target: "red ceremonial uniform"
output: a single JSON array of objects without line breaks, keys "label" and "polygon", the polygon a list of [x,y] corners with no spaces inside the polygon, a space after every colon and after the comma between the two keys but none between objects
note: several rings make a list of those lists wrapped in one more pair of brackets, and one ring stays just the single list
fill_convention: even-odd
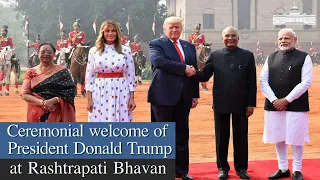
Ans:
[{"label": "red ceremonial uniform", "polygon": [[64,39],[59,39],[57,42],[56,46],[56,50],[60,51],[62,48],[68,48],[68,40],[67,39],[63,40]]},{"label": "red ceremonial uniform", "polygon": [[142,46],[138,43],[134,42],[130,44],[131,50],[133,55],[135,52],[136,52],[140,50],[142,50]]},{"label": "red ceremonial uniform", "polygon": [[122,35],[122,45],[124,45],[128,42],[128,38],[126,36]]},{"label": "red ceremonial uniform", "polygon": [[8,37],[5,37],[5,38],[1,36],[0,37],[0,49],[1,51],[3,47],[10,46],[11,50],[13,47],[13,45],[12,38]]},{"label": "red ceremonial uniform", "polygon": [[316,49],[315,48],[311,48],[310,56],[312,56],[316,53]]},{"label": "red ceremonial uniform", "polygon": [[[69,33],[68,44],[68,46],[72,46],[75,47],[79,44],[81,43],[85,43],[86,42],[86,38],[85,33],[81,31],[78,33],[75,31],[73,31]],[[74,41],[74,38],[77,34],[77,36]]]},{"label": "red ceremonial uniform", "polygon": [[192,33],[189,38],[188,41],[193,44],[196,46],[194,47],[198,47],[201,43],[202,44],[206,43],[205,38],[206,37],[202,34]]},{"label": "red ceremonial uniform", "polygon": [[40,45],[40,43],[36,43],[29,45],[28,48],[34,48],[36,52],[37,52]]}]

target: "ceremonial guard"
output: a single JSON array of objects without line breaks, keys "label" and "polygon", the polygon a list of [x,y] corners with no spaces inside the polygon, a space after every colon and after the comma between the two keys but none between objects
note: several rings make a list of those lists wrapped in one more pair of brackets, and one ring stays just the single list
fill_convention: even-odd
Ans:
[{"label": "ceremonial guard", "polygon": [[[13,43],[12,38],[7,36],[8,34],[8,27],[7,25],[3,25],[3,28],[1,29],[0,44],[0,51],[5,47],[10,46],[11,49],[13,49]],[[10,69],[6,69],[10,71],[14,68],[15,68],[14,70],[18,69],[18,62],[13,62],[16,61],[15,55],[14,51],[10,61],[11,62],[11,66]],[[9,90],[10,82],[3,82],[3,84],[0,84],[0,97],[2,94],[2,87],[4,84],[6,89],[5,94],[8,95],[9,95]],[[2,81],[5,77],[6,72],[5,71],[5,67],[1,65],[0,66],[0,81]],[[15,84],[16,92],[18,92],[18,81],[19,80],[15,80]],[[15,78],[17,79],[17,77]]]},{"label": "ceremonial guard", "polygon": [[193,33],[189,36],[189,40],[188,41],[193,44],[195,45],[196,49],[201,45],[205,44],[206,42],[205,37],[204,35],[200,33],[201,25],[202,24],[197,24],[199,25],[195,26],[195,32]]},{"label": "ceremonial guard", "polygon": [[[86,42],[86,37],[85,32],[81,31],[80,30],[80,19],[77,19],[73,24],[74,31],[73,31],[69,33],[68,44],[70,50],[70,54],[68,58],[67,56],[67,59],[70,59],[70,63],[69,61],[70,67],[71,65],[71,58],[75,49],[75,48],[80,46]],[[84,96],[85,88],[85,84],[81,85],[81,90],[82,96]]]},{"label": "ceremonial guard", "polygon": [[139,38],[137,34],[134,38],[134,42],[130,44],[130,46],[133,56],[137,55],[136,54],[136,52],[139,52],[137,51],[142,50],[142,47],[140,43],[139,42]]},{"label": "ceremonial guard", "polygon": [[[122,34],[122,45],[126,45],[128,42],[128,38],[124,35],[123,34],[123,33]],[[122,29],[121,27],[121,33],[122,31],[123,32]]]},{"label": "ceremonial guard", "polygon": [[34,48],[36,54],[37,52],[41,42],[40,39],[40,34],[38,34],[36,38],[36,42],[28,46],[28,48]]},{"label": "ceremonial guard", "polygon": [[80,19],[77,19],[76,22],[75,21],[73,25],[74,31],[70,32],[69,35],[68,42],[68,46],[72,46],[72,48],[73,48],[77,47],[81,42],[82,44],[86,42],[86,36],[84,32],[82,31],[80,31]]},{"label": "ceremonial guard", "polygon": [[62,48],[68,48],[68,41],[66,35],[66,34],[63,30],[60,34],[60,38],[57,42],[56,46],[56,50],[60,51]]},{"label": "ceremonial guard", "polygon": [[[68,42],[66,35],[66,34],[63,30],[60,34],[60,38],[57,42],[56,47],[56,55],[60,57],[58,58],[61,59],[60,55],[61,56],[64,56],[65,62],[64,62],[67,68],[70,64],[69,53]],[[58,59],[57,62],[59,64],[62,62],[58,62]]]},{"label": "ceremonial guard", "polygon": [[310,56],[313,57],[315,53],[317,53],[316,49],[315,49],[313,45],[310,49]]},{"label": "ceremonial guard", "polygon": [[36,43],[34,43],[30,45],[28,45],[29,39],[27,42],[27,47],[30,48],[34,48],[35,52],[30,55],[29,59],[28,63],[29,61],[29,67],[34,67],[40,63],[40,60],[37,53],[41,42],[40,39],[40,35],[38,34],[36,38]]},{"label": "ceremonial guard", "polygon": [[[197,49],[202,45],[206,43],[205,37],[204,35],[200,33],[201,26],[200,22],[199,24],[195,26],[195,32],[190,35],[188,41],[188,42],[192,43],[195,47]],[[202,87],[206,90],[207,90],[207,82],[201,82]]]},{"label": "ceremonial guard", "polygon": [[13,43],[12,38],[7,36],[8,31],[8,27],[7,25],[3,25],[3,27],[1,31],[0,42],[0,49],[1,51],[3,47],[10,46],[10,48],[13,48]]},{"label": "ceremonial guard", "polygon": [[[130,47],[133,55],[133,59],[135,60],[137,55],[137,52],[140,50],[142,50],[142,47],[140,43],[139,44],[139,39],[138,35],[135,35],[134,38],[134,42],[130,44]],[[138,82],[141,86],[142,82],[142,79],[140,73],[141,75],[141,68],[140,71],[136,70],[135,72],[136,72],[135,76],[136,78],[136,82]],[[144,54],[143,57],[145,58]],[[136,60],[135,63],[137,63]]]}]

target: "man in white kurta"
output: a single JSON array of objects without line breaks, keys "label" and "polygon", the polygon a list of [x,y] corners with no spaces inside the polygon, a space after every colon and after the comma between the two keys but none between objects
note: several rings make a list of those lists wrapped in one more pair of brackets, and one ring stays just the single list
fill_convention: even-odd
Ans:
[{"label": "man in white kurta", "polygon": [[267,59],[261,71],[260,83],[262,91],[266,98],[265,108],[265,120],[263,138],[263,143],[271,143],[276,145],[276,149],[279,169],[274,173],[270,175],[268,179],[278,179],[286,177],[290,177],[290,172],[288,166],[288,145],[292,145],[293,167],[293,180],[299,180],[304,179],[301,172],[302,166],[302,160],[305,142],[309,142],[308,131],[308,113],[309,109],[308,96],[308,90],[312,82],[312,62],[310,56],[306,53],[298,50],[294,48],[297,38],[295,32],[291,29],[281,29],[278,34],[278,44],[279,50],[271,54]]}]

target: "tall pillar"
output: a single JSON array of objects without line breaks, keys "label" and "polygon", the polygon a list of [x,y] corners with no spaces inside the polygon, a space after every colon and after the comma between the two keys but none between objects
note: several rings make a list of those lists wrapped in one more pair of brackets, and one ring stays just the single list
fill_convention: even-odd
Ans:
[{"label": "tall pillar", "polygon": [[255,9],[255,1],[257,0],[250,0],[250,29],[255,29],[255,16],[256,18]]},{"label": "tall pillar", "polygon": [[234,0],[233,8],[234,14],[233,12],[234,16],[234,26],[235,28],[239,28],[238,25],[238,0]]}]

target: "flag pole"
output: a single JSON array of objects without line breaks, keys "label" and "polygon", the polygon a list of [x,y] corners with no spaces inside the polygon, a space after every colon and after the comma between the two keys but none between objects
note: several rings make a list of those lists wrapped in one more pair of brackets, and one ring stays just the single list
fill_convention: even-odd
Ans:
[{"label": "flag pole", "polygon": [[128,19],[128,39],[131,43],[131,40],[130,35],[131,37],[130,28],[130,23],[131,25],[130,20],[130,14],[129,12]]},{"label": "flag pole", "polygon": [[29,18],[28,15],[26,20],[27,22],[27,59],[29,59]]},{"label": "flag pole", "polygon": [[[96,26],[96,30],[97,28],[97,13],[96,16],[96,20],[95,18],[96,22],[95,20]],[[96,36],[96,32],[95,30],[95,34]]]},{"label": "flag pole", "polygon": [[60,31],[60,20],[61,22],[60,18],[60,14],[59,13],[58,20],[58,29],[57,42],[59,39],[59,37],[60,33],[59,35]]},{"label": "flag pole", "polygon": [[154,38],[158,38],[156,36],[156,21],[155,17],[156,13],[154,15],[154,33],[153,31],[154,35]]}]

